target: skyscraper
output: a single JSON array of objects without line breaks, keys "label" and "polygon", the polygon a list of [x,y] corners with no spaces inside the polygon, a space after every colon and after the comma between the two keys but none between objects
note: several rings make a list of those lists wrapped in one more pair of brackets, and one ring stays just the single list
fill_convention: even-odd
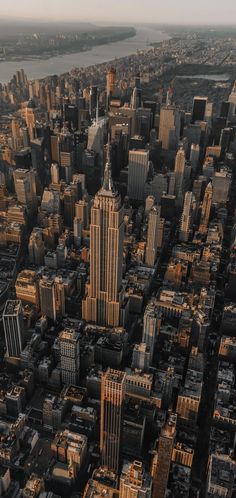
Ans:
[{"label": "skyscraper", "polygon": [[102,457],[102,465],[110,470],[118,473],[119,469],[121,443],[123,419],[123,413],[125,394],[125,372],[109,369],[102,375],[101,392],[101,418],[100,441],[100,449]]},{"label": "skyscraper", "polygon": [[113,94],[115,90],[116,78],[116,72],[115,68],[111,67],[107,74],[107,96],[108,104],[110,98]]},{"label": "skyscraper", "polygon": [[180,111],[173,106],[163,106],[161,109],[160,116],[159,135],[159,139],[162,143],[162,149],[167,150],[175,150],[178,144],[180,136]]},{"label": "skyscraper", "polygon": [[213,195],[212,202],[215,204],[225,203],[226,204],[228,199],[232,180],[231,172],[230,174],[229,171],[223,169],[218,172],[215,172],[212,181]]},{"label": "skyscraper", "polygon": [[24,346],[23,323],[23,316],[22,305],[20,300],[10,300],[6,302],[5,308],[3,314],[3,324],[4,330],[5,340],[7,351],[7,356],[15,358],[19,358]]},{"label": "skyscraper", "polygon": [[82,223],[84,229],[88,229],[89,225],[89,203],[87,200],[83,199],[78,201],[75,204],[75,214],[76,218],[80,219]]},{"label": "skyscraper", "polygon": [[17,119],[15,118],[14,118],[11,123],[12,137],[13,149],[16,150],[20,147],[22,140],[21,140],[19,123]]},{"label": "skyscraper", "polygon": [[188,241],[190,233],[192,226],[194,216],[196,207],[196,203],[195,198],[192,192],[186,192],[185,197],[183,210],[181,218],[181,220],[179,238],[181,241],[186,242]]},{"label": "skyscraper", "polygon": [[209,222],[211,210],[213,194],[213,189],[212,184],[210,181],[206,188],[203,200],[201,212],[201,217],[200,226],[203,231],[207,228]]},{"label": "skyscraper", "polygon": [[171,414],[168,420],[164,426],[161,432],[160,439],[159,437],[158,452],[156,459],[154,456],[153,469],[153,498],[165,498],[168,481],[173,449],[175,441],[176,431],[176,426],[177,418],[176,414]]},{"label": "skyscraper", "polygon": [[144,200],[144,189],[148,174],[149,170],[149,151],[140,149],[142,150],[131,150],[129,153],[128,178],[128,194],[131,199],[140,201]]},{"label": "skyscraper", "polygon": [[197,144],[193,144],[191,145],[190,158],[190,163],[195,172],[196,171],[198,164],[200,153],[200,146]]},{"label": "skyscraper", "polygon": [[185,157],[185,152],[183,148],[179,149],[176,155],[175,162],[175,192],[176,198],[180,197],[181,196],[182,198],[183,190],[184,175],[185,167],[185,162],[186,158]]},{"label": "skyscraper", "polygon": [[155,305],[153,303],[149,303],[151,304],[148,304],[145,310],[144,316],[143,331],[142,338],[142,342],[146,344],[150,349],[150,353],[151,359],[152,361],[157,332],[157,328],[158,322],[157,317],[157,313],[155,309]]},{"label": "skyscraper", "polygon": [[51,319],[55,321],[56,319],[56,304],[55,287],[53,279],[50,278],[46,276],[42,276],[44,277],[40,280],[39,286],[40,298],[40,305],[42,314],[45,315]]},{"label": "skyscraper", "polygon": [[156,260],[158,245],[158,240],[159,230],[158,232],[160,221],[160,209],[158,206],[154,206],[149,212],[148,223],[147,243],[146,250],[146,264],[149,266],[154,266]]},{"label": "skyscraper", "polygon": [[43,265],[44,261],[45,247],[43,239],[43,231],[41,228],[35,227],[31,233],[29,240],[28,248],[29,254],[29,258],[31,263],[37,265]]},{"label": "skyscraper", "polygon": [[18,202],[29,209],[34,210],[37,205],[36,186],[35,177],[35,173],[33,170],[23,169],[20,168],[15,170],[14,175],[14,184]]},{"label": "skyscraper", "polygon": [[36,122],[36,112],[34,100],[30,99],[25,109],[25,119],[27,126],[30,138],[30,140],[33,140],[35,137],[36,132],[35,128]]},{"label": "skyscraper", "polygon": [[90,239],[90,281],[87,287],[87,296],[83,303],[82,313],[85,320],[91,322],[104,326],[120,326],[120,320],[121,285],[122,277],[123,239],[124,228],[123,213],[123,209],[121,205],[121,198],[118,192],[114,188],[111,176],[110,147],[108,147],[108,153],[107,162],[105,168],[103,185],[96,195],[91,212]]},{"label": "skyscraper", "polygon": [[61,377],[62,383],[67,385],[71,384],[76,385],[78,381],[79,377],[80,361],[79,338],[79,334],[73,329],[66,329],[61,332],[59,336],[60,348],[60,357]]},{"label": "skyscraper", "polygon": [[208,99],[207,97],[194,97],[192,115],[192,123],[195,123],[195,121],[204,121],[205,117],[206,107]]},{"label": "skyscraper", "polygon": [[53,163],[52,162],[50,171],[51,173],[51,178],[52,184],[59,184],[60,178],[59,171],[59,167],[57,163]]}]

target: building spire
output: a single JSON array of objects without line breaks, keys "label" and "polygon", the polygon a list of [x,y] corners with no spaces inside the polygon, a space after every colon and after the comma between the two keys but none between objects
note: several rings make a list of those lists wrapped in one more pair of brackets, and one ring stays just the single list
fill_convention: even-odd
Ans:
[{"label": "building spire", "polygon": [[111,172],[111,165],[110,150],[111,146],[110,141],[110,134],[108,134],[107,153],[107,157],[104,173],[103,189],[109,191],[113,191],[113,184]]}]

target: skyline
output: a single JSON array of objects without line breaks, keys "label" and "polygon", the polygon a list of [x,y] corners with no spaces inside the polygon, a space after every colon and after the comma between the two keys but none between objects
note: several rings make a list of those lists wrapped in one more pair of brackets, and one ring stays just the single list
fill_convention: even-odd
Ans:
[{"label": "skyline", "polygon": [[148,0],[145,4],[139,0],[129,0],[128,7],[126,1],[122,0],[117,4],[112,4],[107,0],[100,0],[98,9],[98,0],[90,0],[89,4],[74,0],[68,0],[65,5],[62,1],[59,5],[57,0],[51,0],[49,4],[46,0],[42,0],[39,5],[34,5],[28,0],[22,0],[19,7],[17,0],[13,0],[11,14],[7,6],[1,6],[1,17],[10,20],[35,20],[39,21],[92,22],[128,23],[133,24],[137,23],[166,24],[175,25],[187,24],[194,25],[198,24],[211,25],[228,25],[232,26],[232,19],[236,18],[236,3],[232,0],[227,0],[216,8],[214,0],[200,0],[194,5],[190,4],[187,0],[179,0],[178,4],[174,0],[170,0],[167,4],[159,4],[154,0]]},{"label": "skyline", "polygon": [[[169,8],[171,21],[176,13],[172,1],[158,15],[155,0],[147,0],[147,18],[152,13],[153,23],[135,21],[140,13],[132,1],[114,6],[113,21],[76,20],[78,11],[73,0],[62,9],[50,0],[47,21],[39,22],[41,9],[35,5],[35,20],[0,20],[0,417],[1,498],[214,498],[221,495],[233,498],[236,487],[236,393],[236,41],[236,26],[161,24],[160,18]],[[88,8],[96,15],[111,15],[112,0],[91,1]],[[197,21],[214,22],[200,1]],[[178,9],[187,22],[189,10],[183,8],[187,0],[179,0]],[[66,9],[75,21],[56,20]],[[55,18],[49,20],[55,5]],[[33,5],[26,14],[32,15]]]}]

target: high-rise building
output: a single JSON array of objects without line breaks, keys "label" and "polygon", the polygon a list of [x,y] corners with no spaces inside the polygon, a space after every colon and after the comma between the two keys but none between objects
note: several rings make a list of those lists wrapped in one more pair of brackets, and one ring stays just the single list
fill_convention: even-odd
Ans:
[{"label": "high-rise building", "polygon": [[116,72],[115,68],[111,67],[107,74],[107,98],[109,103],[109,100],[112,96],[114,94],[116,82]]},{"label": "high-rise building", "polygon": [[202,201],[204,192],[206,185],[206,179],[204,176],[200,175],[199,175],[197,179],[194,180],[193,184],[193,188],[192,190],[195,197],[196,203],[198,207],[201,201]]},{"label": "high-rise building", "polygon": [[153,357],[155,343],[156,341],[158,326],[158,321],[157,314],[154,303],[149,303],[145,309],[143,327],[142,342],[146,344],[150,349],[151,361]]},{"label": "high-rise building", "polygon": [[46,276],[43,276],[39,283],[40,301],[40,305],[42,314],[55,321],[56,319],[56,300],[55,289],[54,280]]},{"label": "high-rise building", "polygon": [[35,126],[36,124],[36,112],[34,100],[30,99],[25,109],[25,118],[29,134],[30,138],[30,140],[33,140],[35,138],[36,132]]},{"label": "high-rise building", "polygon": [[80,218],[76,218],[76,216],[73,221],[74,242],[76,248],[78,248],[81,246],[82,236],[83,224]]},{"label": "high-rise building", "polygon": [[105,122],[104,118],[99,118],[99,120],[94,121],[90,127],[88,129],[88,140],[87,149],[96,153],[99,154],[100,159],[103,159],[103,154],[104,136],[105,126],[106,122]]},{"label": "high-rise building", "polygon": [[23,316],[22,304],[20,300],[8,300],[6,303],[3,314],[3,323],[7,355],[14,358],[19,358],[24,346]]},{"label": "high-rise building", "polygon": [[169,475],[172,458],[172,454],[175,441],[176,433],[176,428],[177,418],[176,414],[172,413],[163,428],[160,435],[158,447],[158,454],[154,457],[152,473],[153,477],[153,498],[165,498]]},{"label": "high-rise building", "polygon": [[174,169],[175,175],[175,194],[176,198],[178,198],[182,197],[183,193],[184,176],[185,168],[185,164],[186,160],[185,156],[185,152],[183,148],[182,148],[180,149],[179,149],[176,155],[175,162],[175,171]]},{"label": "high-rise building", "polygon": [[207,97],[194,97],[192,115],[192,123],[194,123],[197,121],[204,121],[205,119],[206,108],[208,99]]},{"label": "high-rise building", "polygon": [[140,149],[142,150],[130,150],[129,154],[128,177],[128,194],[131,199],[139,201],[144,201],[144,196],[145,182],[146,182],[149,170],[149,151]]},{"label": "high-rise building", "polygon": [[63,384],[70,385],[76,385],[79,379],[80,363],[79,334],[73,329],[65,329],[59,334],[60,352],[60,357],[61,379]]},{"label": "high-rise building", "polygon": [[60,151],[60,165],[64,173],[64,177],[67,183],[71,182],[72,178],[73,166],[74,159],[74,155],[73,151]]},{"label": "high-rise building", "polygon": [[103,186],[96,194],[91,212],[90,239],[90,281],[87,287],[87,296],[83,303],[82,313],[85,320],[99,325],[108,326],[119,326],[120,322],[121,287],[122,275],[123,243],[124,224],[123,217],[123,209],[121,205],[121,198],[118,192],[114,188],[111,176],[110,150],[108,146],[108,155],[105,169]]},{"label": "high-rise building", "polygon": [[51,178],[52,184],[59,184],[60,179],[59,172],[59,167],[57,163],[52,163],[51,166]]},{"label": "high-rise building", "polygon": [[227,171],[222,170],[220,171],[215,173],[213,177],[212,184],[213,192],[213,196],[212,200],[213,204],[218,204],[227,202],[231,185],[232,178],[230,173]]},{"label": "high-rise building", "polygon": [[213,193],[213,189],[211,181],[207,186],[205,192],[202,204],[200,226],[201,224],[203,231],[204,229],[205,231],[208,226],[209,221],[211,212]]},{"label": "high-rise building", "polygon": [[132,362],[132,368],[134,369],[138,369],[144,371],[148,370],[150,366],[151,360],[150,348],[145,343],[141,343],[139,344],[135,344],[133,351]]},{"label": "high-rise building", "polygon": [[180,228],[179,239],[183,242],[187,242],[189,238],[190,232],[192,228],[192,225],[196,208],[196,203],[195,198],[192,192],[186,192],[185,197],[183,210],[181,218]]},{"label": "high-rise building", "polygon": [[75,189],[72,188],[72,186],[69,186],[64,189],[64,197],[63,195],[64,202],[64,222],[66,226],[71,227],[72,227],[75,214],[75,210],[76,194]]},{"label": "high-rise building", "polygon": [[15,151],[20,147],[22,140],[21,140],[19,123],[17,119],[14,118],[11,123],[12,139],[13,144],[13,148]]},{"label": "high-rise building", "polygon": [[208,470],[207,481],[206,498],[221,498],[219,497],[233,498],[235,491],[235,486],[236,464],[235,459],[231,455],[227,455],[221,452],[211,454],[209,464]]},{"label": "high-rise building", "polygon": [[19,168],[14,171],[14,184],[18,202],[29,209],[33,210],[37,207],[36,184],[35,177],[35,173],[33,170],[21,169]]},{"label": "high-rise building", "polygon": [[148,222],[147,243],[146,250],[146,257],[145,261],[148,266],[154,266],[154,265],[156,261],[158,245],[158,238],[159,232],[158,232],[160,221],[160,209],[158,206],[154,206],[150,211],[149,213]]},{"label": "high-rise building", "polygon": [[193,144],[191,145],[190,158],[190,163],[195,172],[196,170],[198,165],[200,153],[200,148],[199,144]]},{"label": "high-rise building", "polygon": [[84,199],[77,201],[75,205],[75,214],[76,218],[81,220],[82,224],[84,229],[88,229],[89,225],[89,202]]},{"label": "high-rise building", "polygon": [[173,106],[162,106],[161,109],[160,114],[159,135],[159,139],[162,144],[162,149],[167,150],[175,150],[178,144],[180,136],[180,111]]},{"label": "high-rise building", "polygon": [[153,195],[149,195],[146,197],[145,204],[145,214],[148,215],[150,211],[154,206],[155,204],[155,197]]},{"label": "high-rise building", "polygon": [[28,247],[29,255],[30,262],[35,265],[43,265],[44,261],[45,247],[43,239],[43,232],[41,228],[35,227],[32,232],[30,236]]},{"label": "high-rise building", "polygon": [[36,272],[32,270],[22,270],[18,275],[16,281],[15,287],[17,299],[18,299],[24,302],[34,304],[39,309],[39,292],[38,277]]},{"label": "high-rise building", "polygon": [[90,87],[89,104],[89,109],[90,117],[93,118],[94,118],[97,112],[98,115],[98,87],[94,85]]},{"label": "high-rise building", "polygon": [[41,205],[41,211],[47,212],[49,215],[53,213],[58,214],[60,213],[61,205],[61,203],[60,192],[51,186],[50,188],[45,188],[43,194]]},{"label": "high-rise building", "polygon": [[121,444],[123,420],[123,414],[125,395],[125,372],[109,369],[102,375],[101,390],[101,418],[100,441],[100,449],[102,457],[102,465],[110,470],[118,473],[119,469],[120,461]]},{"label": "high-rise building", "polygon": [[146,473],[142,463],[138,461],[134,461],[133,463],[124,464],[121,475],[120,479],[120,483],[119,494],[120,498],[151,498],[152,492],[152,480],[150,474]]}]

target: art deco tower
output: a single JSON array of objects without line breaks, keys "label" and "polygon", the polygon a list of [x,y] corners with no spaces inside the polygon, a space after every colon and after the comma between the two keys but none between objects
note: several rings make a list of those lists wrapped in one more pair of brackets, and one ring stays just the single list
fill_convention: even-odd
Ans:
[{"label": "art deco tower", "polygon": [[123,222],[123,210],[120,196],[114,187],[111,176],[110,147],[108,143],[107,162],[105,168],[103,185],[96,195],[91,212],[90,239],[90,281],[87,287],[87,296],[83,303],[83,319],[98,325],[115,327],[120,325],[120,297],[122,274],[123,242],[124,223]]}]

